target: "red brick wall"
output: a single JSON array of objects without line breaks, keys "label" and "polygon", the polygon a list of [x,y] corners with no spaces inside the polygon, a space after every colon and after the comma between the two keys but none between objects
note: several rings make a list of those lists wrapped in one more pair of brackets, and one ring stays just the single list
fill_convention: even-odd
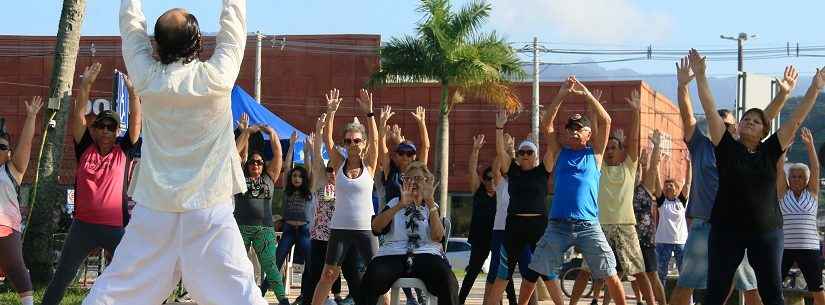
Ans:
[{"label": "red brick wall", "polygon": [[[329,88],[340,88],[345,101],[339,112],[336,124],[341,124],[352,119],[355,96],[378,65],[378,55],[345,49],[326,49],[322,47],[291,47],[290,42],[307,42],[378,47],[381,37],[374,35],[325,35],[321,36],[286,36],[287,47],[282,50],[267,43],[263,49],[262,64],[262,102],[272,111],[303,131],[308,133],[314,126],[314,121],[325,105],[324,94]],[[19,132],[24,116],[23,100],[30,96],[47,94],[52,64],[54,37],[0,36],[0,117],[7,118],[10,132],[15,136]],[[604,93],[605,105],[612,116],[615,128],[627,128],[630,108],[624,101],[634,89],[642,92],[642,143],[647,143],[647,137],[654,127],[672,135],[675,149],[684,149],[678,110],[671,101],[640,81],[587,82],[590,89],[601,89]],[[481,132],[488,136],[488,143],[481,152],[480,163],[482,167],[489,165],[493,156],[494,124],[496,108],[481,101],[469,100],[455,108],[451,116],[450,169],[450,188],[454,191],[467,191],[467,160],[472,147],[472,136]],[[418,134],[415,122],[409,112],[419,105],[425,106],[432,145],[430,160],[434,164],[436,130],[440,89],[436,84],[414,84],[402,86],[391,86],[374,92],[377,105],[393,105],[397,114],[390,123],[401,125],[406,137],[418,142]],[[83,68],[94,61],[102,62],[105,71],[115,69],[125,70],[120,53],[120,37],[84,37],[81,41],[81,48],[76,75],[82,73]],[[238,83],[252,94],[255,62],[254,40],[250,39]],[[61,183],[72,183],[74,167],[73,145],[67,136],[63,163],[60,170]],[[529,113],[525,112],[508,125],[508,131],[520,141],[529,133]],[[112,73],[102,73],[95,86],[92,98],[111,98]],[[572,98],[563,105],[558,124],[571,113],[584,111],[584,100]],[[527,110],[532,96],[531,83],[516,84],[515,92]],[[546,104],[558,90],[558,83],[541,83],[541,104]],[[671,166],[666,166],[662,172],[682,175],[683,162],[678,160]],[[90,47],[93,42],[95,46],[95,57],[91,56]],[[26,181],[30,182],[34,169],[26,174]]]}]

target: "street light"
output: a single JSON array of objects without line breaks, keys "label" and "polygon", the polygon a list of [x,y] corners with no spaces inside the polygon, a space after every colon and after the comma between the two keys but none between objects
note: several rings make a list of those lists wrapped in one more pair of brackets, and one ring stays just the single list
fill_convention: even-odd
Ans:
[{"label": "street light", "polygon": [[757,38],[758,36],[754,34],[749,36],[747,33],[741,32],[743,33],[739,33],[737,37],[726,36],[724,35],[720,35],[721,39],[737,41],[738,49],[738,72],[743,72],[743,45],[746,41],[750,39]]}]

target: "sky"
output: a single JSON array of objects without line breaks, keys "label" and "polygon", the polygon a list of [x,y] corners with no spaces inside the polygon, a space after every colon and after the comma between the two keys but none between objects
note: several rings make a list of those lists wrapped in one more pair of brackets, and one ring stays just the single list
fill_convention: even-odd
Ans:
[{"label": "sky", "polygon": [[[735,36],[742,31],[759,36],[747,42],[746,48],[782,47],[788,42],[802,46],[825,45],[822,23],[825,1],[809,0],[777,2],[732,0],[657,1],[647,0],[490,0],[493,10],[484,31],[494,30],[518,47],[536,37],[549,49],[644,49],[651,44],[654,49],[687,50],[692,47],[699,49],[736,49],[736,42],[719,39],[720,34]],[[296,0],[290,1],[248,0],[248,28],[250,32],[259,30],[266,34],[380,34],[385,41],[392,37],[413,33],[417,21],[421,20],[421,13],[417,11],[418,1],[406,0]],[[15,1],[0,12],[0,35],[55,35],[62,3],[57,0],[36,0],[32,1]],[[143,5],[151,29],[156,18],[171,7],[185,7],[198,17],[204,32],[216,32],[221,3],[217,0],[177,0],[163,1],[151,0]],[[118,0],[87,0],[87,16],[82,29],[83,35],[117,35]],[[787,58],[745,61],[745,71],[778,76],[787,64],[796,64],[802,74],[813,74],[817,66],[825,66],[825,57],[819,58]],[[674,74],[674,61],[634,61],[602,65],[609,69],[628,69],[647,74]],[[542,62],[570,62],[624,58],[619,56],[542,54]],[[719,76],[732,76],[736,71],[736,61],[709,63],[709,74]],[[453,6],[457,8],[469,1],[455,0]]]}]

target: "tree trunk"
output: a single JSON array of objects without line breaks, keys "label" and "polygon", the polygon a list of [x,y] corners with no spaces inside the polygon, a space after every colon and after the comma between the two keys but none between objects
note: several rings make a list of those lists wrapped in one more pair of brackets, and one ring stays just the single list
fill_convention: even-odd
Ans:
[{"label": "tree trunk", "polygon": [[47,117],[51,117],[56,121],[55,128],[44,129],[43,145],[38,159],[37,174],[38,180],[32,189],[29,204],[32,211],[25,235],[24,248],[26,263],[30,270],[32,281],[37,284],[45,284],[51,279],[53,265],[55,258],[50,241],[57,228],[62,204],[66,202],[65,187],[59,184],[59,169],[63,154],[71,92],[79,46],[82,25],[86,7],[86,0],[64,0],[57,36],[53,69],[50,86],[50,98],[60,98],[59,109],[47,111]]},{"label": "tree trunk", "polygon": [[440,115],[437,136],[437,170],[439,182],[440,182],[438,192],[439,196],[438,201],[440,205],[441,215],[445,217],[449,217],[448,212],[448,208],[449,160],[449,116],[450,112],[449,101],[449,88],[447,84],[442,84],[442,89],[440,105]]}]

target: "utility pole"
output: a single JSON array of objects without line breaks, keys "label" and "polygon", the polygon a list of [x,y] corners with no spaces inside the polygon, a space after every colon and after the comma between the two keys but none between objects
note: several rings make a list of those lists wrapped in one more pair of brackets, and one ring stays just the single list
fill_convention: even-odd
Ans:
[{"label": "utility pole", "polygon": [[757,35],[749,35],[743,32],[736,37],[721,35],[720,36],[721,39],[737,41],[738,51],[738,65],[737,69],[738,87],[738,91],[735,109],[734,113],[737,118],[738,119],[742,111],[744,111],[745,102],[742,96],[744,77],[744,70],[743,66],[744,60],[744,55],[743,46],[745,42],[752,38],[757,38]]},{"label": "utility pole", "polygon": [[538,43],[538,37],[534,37],[532,45],[526,45],[516,52],[523,53],[531,52],[532,56],[532,62],[533,76],[532,85],[533,93],[531,107],[531,133],[532,137],[531,140],[539,147],[540,131],[539,132],[540,113],[540,68],[539,53],[545,53],[551,51]]},{"label": "utility pole", "polygon": [[261,101],[261,85],[262,55],[262,41],[264,37],[259,30],[255,33],[256,37],[256,51],[255,72],[254,83],[255,99],[260,105]]}]

